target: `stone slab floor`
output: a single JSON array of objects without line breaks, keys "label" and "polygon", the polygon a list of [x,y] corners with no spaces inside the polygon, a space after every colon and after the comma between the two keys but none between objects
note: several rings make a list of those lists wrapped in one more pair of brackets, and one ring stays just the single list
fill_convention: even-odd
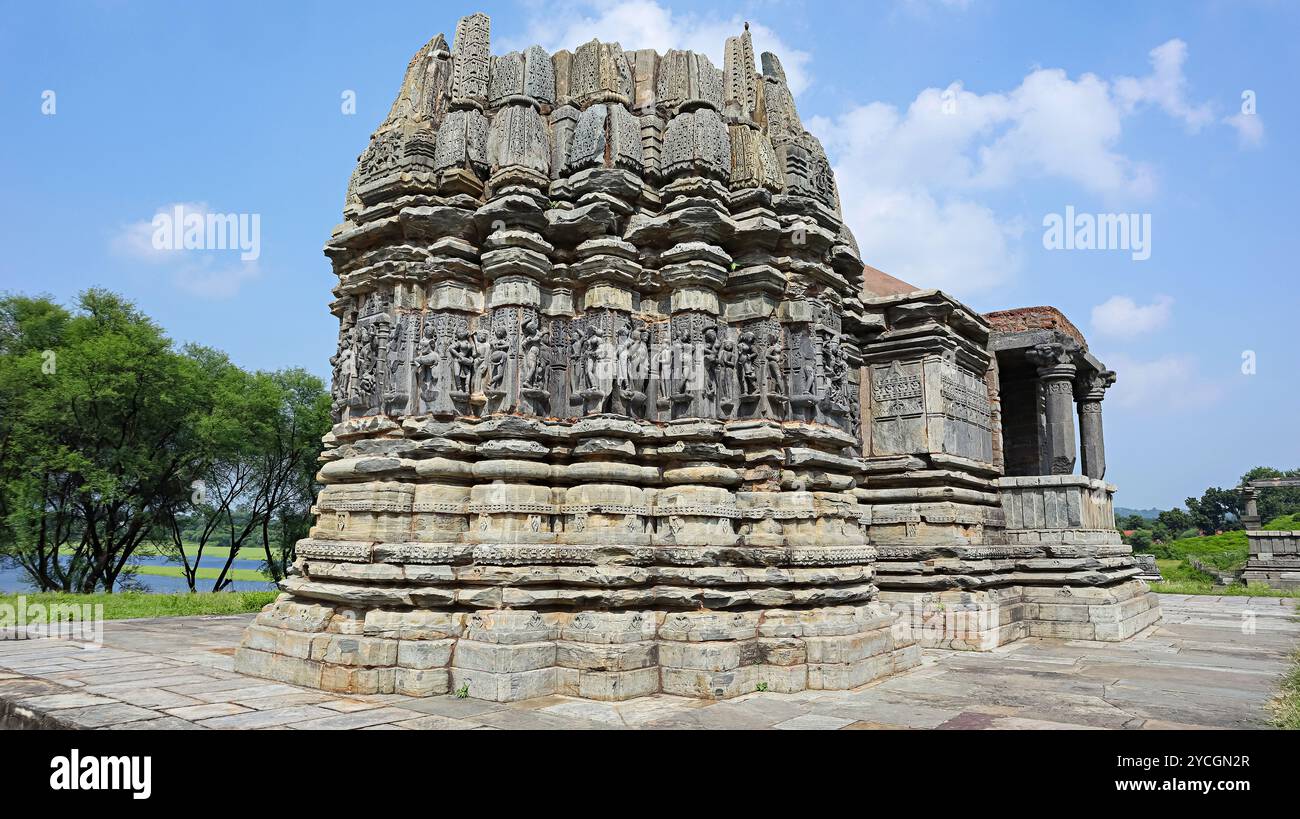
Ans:
[{"label": "stone slab floor", "polygon": [[[414,698],[397,695],[344,696],[246,677],[229,671],[235,646],[252,615],[107,622],[103,647],[92,651],[68,640],[0,640],[0,726],[159,729],[609,729],[613,728],[858,729],[1251,728],[1267,726],[1267,702],[1300,636],[1294,600],[1161,595],[1165,621],[1124,644],[1048,639],[1028,639],[986,654],[926,650],[921,667],[853,691],[809,691],[791,695],[757,692],[720,703],[660,695],[612,705],[558,696],[504,704],[452,697]],[[1242,633],[1253,612],[1254,634]]]}]

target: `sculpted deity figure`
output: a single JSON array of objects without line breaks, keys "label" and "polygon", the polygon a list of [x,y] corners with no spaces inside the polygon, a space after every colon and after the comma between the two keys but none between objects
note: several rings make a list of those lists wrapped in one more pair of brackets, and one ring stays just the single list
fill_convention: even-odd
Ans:
[{"label": "sculpted deity figure", "polygon": [[385,401],[391,402],[396,400],[403,390],[401,375],[406,362],[406,350],[402,340],[405,334],[399,331],[388,351],[387,374],[385,392]]},{"label": "sculpted deity figure", "polygon": [[723,356],[722,342],[715,327],[707,327],[704,332],[704,344],[703,357],[705,372],[704,394],[706,398],[713,399],[718,396],[718,386],[721,360]]},{"label": "sculpted deity figure", "polygon": [[704,389],[703,361],[697,360],[696,350],[690,340],[691,332],[689,325],[680,325],[676,331],[675,340],[672,345],[675,386],[674,396],[686,396],[690,391]]},{"label": "sculpted deity figure", "polygon": [[523,355],[521,373],[521,383],[524,388],[540,389],[542,370],[540,363],[540,348],[542,340],[539,326],[536,318],[531,316],[523,323],[521,343],[523,350]]},{"label": "sculpted deity figure", "polygon": [[440,364],[443,358],[437,348],[436,329],[432,322],[425,325],[421,341],[418,347],[415,361],[417,369],[418,387],[421,398],[427,403],[433,403],[441,378]]},{"label": "sculpted deity figure", "polygon": [[344,400],[349,397],[353,381],[357,373],[354,347],[355,335],[350,328],[343,336],[339,351],[331,360],[333,366],[334,398]]},{"label": "sculpted deity figure", "polygon": [[456,338],[449,350],[453,367],[453,392],[469,394],[474,367],[475,350],[467,329],[461,328],[456,331]]},{"label": "sculpted deity figure", "polygon": [[747,330],[740,335],[737,344],[737,353],[740,387],[742,395],[754,395],[758,393],[757,352],[755,345],[755,335]]},{"label": "sculpted deity figure", "polygon": [[588,385],[586,381],[587,370],[585,365],[584,350],[585,339],[583,333],[579,330],[573,334],[573,339],[570,346],[570,358],[568,368],[570,395],[576,395],[582,392]]},{"label": "sculpted deity figure", "polygon": [[735,343],[729,339],[720,339],[718,343],[718,356],[715,377],[717,384],[717,397],[720,402],[731,402],[735,398],[738,357]]},{"label": "sculpted deity figure", "polygon": [[674,357],[674,344],[670,330],[668,339],[654,354],[654,365],[657,387],[657,395],[659,399],[667,400],[671,398],[674,379],[673,365]]},{"label": "sculpted deity figure", "polygon": [[649,349],[647,339],[647,331],[641,328],[635,328],[632,334],[628,356],[628,372],[629,382],[627,386],[634,392],[645,393],[649,367]]},{"label": "sculpted deity figure", "polygon": [[500,390],[504,383],[506,370],[509,358],[510,345],[507,331],[505,327],[498,327],[491,343],[490,364],[490,371],[488,388],[492,390]]},{"label": "sculpted deity figure", "polygon": [[368,325],[361,331],[360,348],[360,357],[357,369],[360,392],[365,395],[372,396],[376,385],[376,366],[378,339],[373,329]]},{"label": "sculpted deity figure", "polygon": [[490,357],[490,347],[488,331],[485,327],[480,327],[474,337],[474,366],[473,389],[477,392],[483,392],[486,388],[487,383]]},{"label": "sculpted deity figure", "polygon": [[630,381],[629,372],[629,361],[632,338],[628,328],[622,328],[618,331],[615,349],[616,381],[620,389],[626,390]]},{"label": "sculpted deity figure", "polygon": [[603,343],[595,326],[591,325],[587,329],[588,334],[582,345],[582,365],[585,369],[585,389],[600,389],[601,379],[601,350]]},{"label": "sculpted deity figure", "polygon": [[766,375],[765,392],[770,395],[785,395],[784,374],[784,364],[779,335],[773,332],[769,337],[767,350],[765,355]]},{"label": "sculpted deity figure", "polygon": [[828,338],[824,348],[824,373],[826,380],[826,393],[837,406],[847,406],[847,382],[848,372],[847,357],[840,342],[834,338]]},{"label": "sculpted deity figure", "polygon": [[800,373],[802,377],[802,382],[801,386],[803,395],[811,395],[816,394],[818,383],[819,360],[814,352],[813,354],[805,354],[801,355]]}]

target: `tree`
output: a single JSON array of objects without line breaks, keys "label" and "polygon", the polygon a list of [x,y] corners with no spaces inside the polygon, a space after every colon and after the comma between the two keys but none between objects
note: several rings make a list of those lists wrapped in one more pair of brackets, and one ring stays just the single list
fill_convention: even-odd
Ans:
[{"label": "tree", "polygon": [[1137,514],[1130,514],[1117,520],[1117,528],[1123,531],[1140,529],[1148,525],[1148,520]]},{"label": "tree", "polygon": [[1158,521],[1150,521],[1148,528],[1152,541],[1161,542],[1166,542],[1171,539],[1172,535],[1166,526],[1162,523]]},{"label": "tree", "polygon": [[312,522],[311,508],[318,490],[316,476],[323,437],[331,428],[331,397],[322,380],[300,369],[291,369],[269,375],[280,390],[280,399],[273,424],[265,441],[266,473],[271,477],[269,494],[272,512],[263,519],[261,532],[266,571],[277,581],[283,578],[294,559],[296,542],[307,536]]},{"label": "tree", "polygon": [[1133,531],[1132,535],[1126,537],[1125,539],[1132,548],[1136,551],[1143,551],[1148,549],[1152,546],[1153,539],[1150,531],[1145,529],[1138,529]]},{"label": "tree", "polygon": [[197,360],[176,352],[159,327],[128,302],[104,290],[88,290],[79,297],[76,312],[69,314],[47,299],[8,297],[0,300],[0,442],[4,455],[0,472],[0,510],[4,516],[0,547],[19,562],[42,590],[112,591],[139,546],[154,532],[163,510],[187,489],[202,459],[195,419],[212,412],[213,402]]},{"label": "tree", "polygon": [[83,293],[73,314],[46,298],[0,297],[0,554],[14,557],[42,590],[112,591],[142,543],[168,543],[192,592],[197,589],[199,567],[209,546],[229,547],[213,591],[230,588],[234,563],[242,549],[258,548],[272,577],[280,579],[293,559],[293,544],[308,531],[322,436],[330,429],[329,396],[322,381],[302,370],[246,373],[217,350],[192,345],[178,352],[158,327],[127,301],[101,290]]},{"label": "tree", "polygon": [[1217,531],[1243,528],[1240,519],[1242,514],[1243,502],[1240,492],[1234,489],[1226,490],[1215,486],[1207,489],[1199,499],[1192,497],[1186,499],[1185,504],[1195,526],[1204,533],[1211,534]]},{"label": "tree", "polygon": [[[1300,487],[1260,488],[1257,497],[1257,508],[1262,521],[1266,523],[1279,516],[1294,514],[1300,511]],[[1260,466],[1252,469],[1242,476],[1241,486],[1251,481],[1272,478],[1287,478],[1300,477],[1300,469],[1282,470]]]},{"label": "tree", "polygon": [[321,380],[299,369],[270,373],[247,373],[234,366],[219,352],[197,349],[191,354],[205,362],[218,408],[199,424],[206,455],[192,496],[167,510],[166,526],[174,555],[180,560],[190,590],[196,590],[197,571],[209,545],[227,546],[226,557],[211,590],[222,591],[233,583],[233,565],[243,550],[260,546],[264,569],[277,581],[282,578],[293,558],[293,545],[310,527],[310,508],[316,490],[314,479],[322,437],[330,428],[330,399]]},{"label": "tree", "polygon": [[1156,520],[1172,535],[1176,536],[1190,528],[1194,528],[1195,524],[1191,516],[1181,508],[1177,507],[1160,512]]}]

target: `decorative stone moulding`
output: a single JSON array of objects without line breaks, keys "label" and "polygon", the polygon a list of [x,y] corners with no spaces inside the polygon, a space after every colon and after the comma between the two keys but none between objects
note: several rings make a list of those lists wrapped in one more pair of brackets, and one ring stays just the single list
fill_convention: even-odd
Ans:
[{"label": "decorative stone moulding", "polygon": [[757,72],[748,30],[728,41],[723,69],[694,52],[629,51],[597,40],[550,56],[539,47],[493,56],[488,17],[477,13],[459,22],[451,49],[439,35],[414,56],[392,109],[357,162],[339,224],[325,249],[338,278],[331,307],[341,330],[332,364],[334,428],[326,440],[315,523],[279,598],[251,626],[235,659],[240,671],[336,691],[435,694],[464,689],[471,697],[505,701],[556,692],[611,701],[660,692],[702,697],[857,686],[918,663],[918,648],[877,597],[862,447],[861,259],[842,217],[831,168],[820,145],[801,125],[777,59],[767,54]]}]

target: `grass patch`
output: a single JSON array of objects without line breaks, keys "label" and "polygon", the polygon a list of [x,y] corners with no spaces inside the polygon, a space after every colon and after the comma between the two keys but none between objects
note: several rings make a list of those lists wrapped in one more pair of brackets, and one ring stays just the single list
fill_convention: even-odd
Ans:
[{"label": "grass patch", "polygon": [[1291,531],[1300,530],[1300,513],[1278,517],[1270,521],[1261,528],[1266,530],[1277,531]]},{"label": "grass patch", "polygon": [[1192,583],[1212,585],[1217,581],[1216,577],[1193,566],[1185,560],[1167,559],[1157,559],[1156,562],[1165,583]]},{"label": "grass patch", "polygon": [[[1219,534],[1177,539],[1162,543],[1152,544],[1149,550],[1157,559],[1182,560],[1193,555],[1203,563],[1225,571],[1231,571],[1244,566],[1248,556],[1248,542],[1245,530],[1236,530]],[[1274,518],[1261,528],[1268,530],[1277,531],[1300,530],[1300,513]]]},{"label": "grass patch", "polygon": [[[173,566],[141,565],[133,567],[135,573],[141,575],[147,575],[173,577],[179,578],[184,576],[181,566]],[[232,568],[226,575],[235,581],[261,582],[272,582],[273,578],[257,570]],[[220,575],[220,568],[202,568],[197,569],[196,580],[216,580]]]},{"label": "grass patch", "polygon": [[[240,614],[255,612],[275,599],[278,591],[242,592],[155,594],[136,592],[125,592],[110,594],[37,593],[0,595],[0,605],[18,606],[18,597],[24,597],[28,612],[33,606],[39,604],[46,607],[54,605],[103,605],[103,619],[111,620],[180,616]],[[43,622],[42,618],[29,616],[26,622]]]},{"label": "grass patch", "polygon": [[1151,582],[1150,587],[1152,591],[1164,594],[1206,595],[1225,596],[1289,598],[1300,598],[1300,590],[1287,590],[1275,589],[1263,583],[1235,584],[1228,586],[1216,586],[1210,583],[1190,581]]},{"label": "grass patch", "polygon": [[1227,586],[1218,585],[1215,577],[1192,566],[1184,560],[1157,559],[1157,565],[1164,580],[1150,584],[1151,590],[1159,593],[1178,594],[1230,596],[1292,598],[1300,598],[1300,589],[1287,590],[1275,589],[1263,583],[1251,583],[1247,585],[1235,584]]},{"label": "grass patch", "polygon": [[1291,656],[1292,664],[1280,683],[1279,692],[1270,705],[1273,714],[1272,723],[1279,728],[1291,730],[1300,730],[1300,649]]},{"label": "grass patch", "polygon": [[[164,544],[142,543],[135,553],[141,556],[161,557],[179,560],[179,555],[171,544]],[[240,549],[235,558],[260,561],[265,560],[265,553],[259,542],[256,547],[247,545]],[[203,558],[225,559],[230,556],[231,549],[226,546],[220,546],[208,545],[203,551]],[[197,554],[197,544],[187,542],[185,546],[186,554],[192,562]]]},{"label": "grass patch", "polygon": [[1149,551],[1159,559],[1174,560],[1182,560],[1190,556],[1195,556],[1204,563],[1226,571],[1236,569],[1245,563],[1248,555],[1248,546],[1246,532],[1238,530],[1227,532],[1221,534],[1178,539],[1152,545]]}]

